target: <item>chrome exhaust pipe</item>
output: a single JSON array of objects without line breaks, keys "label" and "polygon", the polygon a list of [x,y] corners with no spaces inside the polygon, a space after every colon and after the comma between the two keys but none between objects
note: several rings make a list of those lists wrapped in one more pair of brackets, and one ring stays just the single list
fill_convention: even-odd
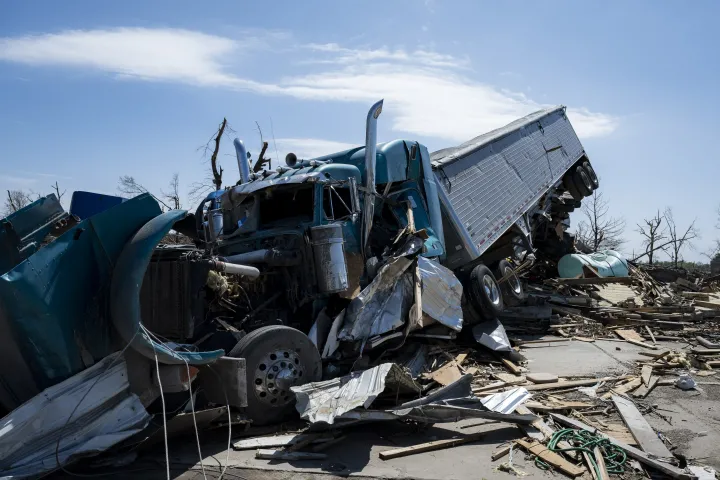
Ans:
[{"label": "chrome exhaust pipe", "polygon": [[235,138],[233,143],[235,148],[240,176],[241,184],[249,182],[250,178],[250,172],[248,158],[246,149],[242,141],[237,138]]},{"label": "chrome exhaust pipe", "polygon": [[380,100],[372,106],[368,112],[366,122],[365,157],[365,186],[363,212],[362,241],[362,251],[364,258],[369,255],[368,245],[369,237],[373,222],[374,212],[374,203],[376,191],[375,186],[376,151],[377,135],[377,119],[382,112],[383,100]]}]

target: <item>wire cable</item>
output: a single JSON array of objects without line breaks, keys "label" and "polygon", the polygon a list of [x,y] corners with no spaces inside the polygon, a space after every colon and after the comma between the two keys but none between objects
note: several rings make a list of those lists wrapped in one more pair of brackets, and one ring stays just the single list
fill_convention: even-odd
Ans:
[{"label": "wire cable", "polygon": [[195,406],[193,394],[192,389],[192,382],[189,365],[186,359],[183,358],[186,366],[188,381],[190,401],[194,427],[199,457],[200,464],[204,480],[207,480],[203,459],[200,442],[198,428],[196,420]]},{"label": "wire cable", "polygon": [[155,344],[153,342],[153,351],[155,359],[157,376],[160,393],[161,402],[162,406],[163,420],[164,440],[165,450],[166,470],[167,480],[170,480],[170,470],[169,453],[168,442],[167,427],[166,408],[162,386],[160,374],[159,369],[159,362],[156,350]]}]

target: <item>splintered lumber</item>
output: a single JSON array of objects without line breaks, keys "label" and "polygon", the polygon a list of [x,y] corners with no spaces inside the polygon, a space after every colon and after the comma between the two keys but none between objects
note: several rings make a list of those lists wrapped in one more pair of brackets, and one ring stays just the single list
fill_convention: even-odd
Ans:
[{"label": "splintered lumber", "polygon": [[569,381],[561,381],[553,383],[543,384],[537,384],[525,386],[523,387],[529,391],[534,391],[554,389],[576,387],[592,385],[601,382],[619,381],[633,377],[629,375],[624,375],[625,376],[595,378],[591,379]]},{"label": "splintered lumber", "polygon": [[653,345],[656,345],[657,343],[656,339],[653,333],[649,327],[650,326],[645,325],[645,328],[649,336],[653,343]]},{"label": "splintered lumber", "polygon": [[512,445],[508,445],[500,447],[491,454],[491,461],[495,461],[507,455],[512,447]]},{"label": "splintered lumber", "polygon": [[699,355],[716,355],[720,354],[720,349],[714,348],[713,349],[707,348],[703,349],[697,348],[693,349],[692,348],[692,353]]},{"label": "splintered lumber", "polygon": [[645,348],[652,349],[657,349],[659,348],[655,345],[651,345],[643,342],[631,339],[625,339],[626,342]]},{"label": "splintered lumber", "polygon": [[526,402],[525,406],[532,410],[543,412],[556,411],[568,410],[575,409],[580,409],[593,407],[594,405],[589,403],[583,402],[563,402],[555,404],[545,404],[537,402]]},{"label": "splintered lumber", "polygon": [[293,461],[306,460],[323,460],[327,458],[327,455],[322,453],[300,452],[289,452],[281,450],[268,450],[262,449],[256,451],[255,459]]},{"label": "splintered lumber", "polygon": [[641,373],[641,377],[642,381],[645,386],[649,385],[651,375],[652,377],[653,367],[649,365],[644,365],[642,368]]},{"label": "splintered lumber", "polygon": [[559,284],[570,285],[595,285],[616,283],[631,284],[633,279],[630,277],[598,277],[596,278],[561,278],[555,279]]},{"label": "splintered lumber", "polygon": [[522,373],[522,369],[516,365],[511,361],[507,359],[503,358],[501,361],[505,367],[506,368],[512,373],[516,375],[520,375]]},{"label": "splintered lumber", "polygon": [[639,376],[630,381],[617,387],[613,387],[610,391],[604,394],[601,398],[605,400],[610,399],[614,393],[620,394],[624,394],[629,392],[637,388],[642,384],[642,380]]},{"label": "splintered lumber", "polygon": [[706,364],[707,366],[712,367],[720,367],[720,361],[716,361],[718,360],[714,361],[707,361]]},{"label": "splintered lumber", "polygon": [[660,378],[656,376],[652,376],[649,380],[648,384],[642,385],[633,392],[631,396],[638,398],[646,398],[649,394],[659,383]]},{"label": "splintered lumber", "polygon": [[286,446],[301,442],[308,438],[314,439],[315,435],[301,434],[287,434],[265,437],[259,437],[241,440],[233,444],[233,448],[236,450],[251,450],[261,448],[268,448]]},{"label": "splintered lumber", "polygon": [[622,329],[615,329],[614,331],[616,335],[625,340],[633,340],[637,341],[642,342],[643,338],[636,332],[634,330],[621,328]]},{"label": "splintered lumber", "polygon": [[384,451],[379,453],[379,457],[383,460],[387,460],[426,452],[450,448],[467,443],[470,443],[478,440],[485,436],[485,432],[478,432],[461,438],[440,440],[420,444],[412,446],[389,450]]},{"label": "splintered lumber", "polygon": [[525,440],[515,440],[516,443],[545,462],[573,478],[581,475],[585,473],[586,469],[575,465],[566,460],[560,455],[550,450],[546,446],[539,442],[535,441],[529,442]]},{"label": "splintered lumber", "polygon": [[527,345],[548,343],[565,342],[572,340],[568,338],[554,338],[552,339],[531,340],[523,341],[517,341],[516,343],[521,346]]},{"label": "splintered lumber", "polygon": [[660,457],[667,458],[673,458],[672,454],[658,437],[656,433],[631,401],[619,396],[613,395],[612,400],[626,425],[631,432],[641,448],[647,453]]},{"label": "splintered lumber", "polygon": [[495,390],[503,387],[510,386],[519,385],[525,383],[526,379],[523,377],[517,380],[509,381],[501,381],[489,384],[485,386],[479,387],[473,387],[472,390],[473,393],[478,393]]},{"label": "splintered lumber", "polygon": [[583,451],[582,454],[586,464],[587,468],[589,471],[591,475],[593,480],[600,480],[590,459],[590,457],[587,452]]},{"label": "splintered lumber", "polygon": [[599,446],[595,446],[593,450],[594,455],[598,468],[598,472],[596,472],[598,480],[611,480],[605,464],[603,455]]},{"label": "splintered lumber", "polygon": [[710,301],[695,300],[694,302],[696,306],[713,309],[720,309],[720,303],[708,302]]},{"label": "splintered lumber", "polygon": [[641,450],[631,446],[605,434],[602,432],[579,421],[560,414],[550,413],[550,416],[557,422],[567,427],[584,430],[588,431],[607,439],[612,443],[625,451],[627,455],[646,465],[664,473],[674,478],[682,480],[694,480],[698,478],[670,464],[656,459]]}]

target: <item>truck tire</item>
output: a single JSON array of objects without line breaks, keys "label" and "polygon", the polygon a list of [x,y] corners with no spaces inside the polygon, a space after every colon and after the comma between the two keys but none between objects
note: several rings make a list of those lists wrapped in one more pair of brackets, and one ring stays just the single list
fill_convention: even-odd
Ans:
[{"label": "truck tire", "polygon": [[307,336],[300,331],[286,326],[276,325],[259,328],[249,333],[227,355],[236,358],[246,358],[246,372],[248,405],[245,412],[255,425],[261,425],[279,422],[287,418],[295,412],[295,396],[289,388],[320,380],[322,375],[322,363],[320,355],[315,346]]},{"label": "truck tire", "polygon": [[573,177],[574,171],[570,170],[572,171],[567,172],[563,179],[563,183],[566,190],[570,193],[574,200],[581,201],[584,197],[580,192],[575,183]]},{"label": "truck tire", "polygon": [[508,260],[503,259],[498,264],[495,274],[498,281],[510,273],[512,276],[506,281],[500,284],[502,294],[504,303],[507,306],[514,306],[524,302],[524,294],[522,284],[520,280],[515,273],[514,269]]},{"label": "truck tire", "polygon": [[483,319],[488,320],[496,318],[502,312],[504,308],[503,300],[500,288],[494,276],[489,268],[483,264],[479,264],[474,268],[470,274],[468,289],[468,301],[474,309],[482,315]]},{"label": "truck tire", "polygon": [[599,186],[599,179],[589,161],[585,161],[583,164],[583,167],[586,171],[589,176],[591,181],[593,185],[593,190],[595,190],[600,187]]},{"label": "truck tire", "polygon": [[582,165],[578,165],[575,169],[573,175],[573,179],[576,187],[580,193],[585,197],[590,196],[593,191],[593,184],[591,180],[589,175]]}]

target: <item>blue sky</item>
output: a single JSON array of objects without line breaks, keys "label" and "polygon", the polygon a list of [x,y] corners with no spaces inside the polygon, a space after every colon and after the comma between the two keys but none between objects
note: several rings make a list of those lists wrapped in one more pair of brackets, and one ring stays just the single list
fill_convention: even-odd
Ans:
[{"label": "blue sky", "polygon": [[[717,143],[720,72],[720,35],[716,26],[720,5],[715,2],[602,2],[368,1],[245,2],[133,1],[3,1],[0,5],[0,190],[25,188],[46,194],[55,179],[66,189],[115,193],[119,175],[131,175],[154,192],[166,187],[173,173],[178,172],[183,193],[206,174],[198,147],[203,146],[225,115],[252,152],[258,152],[257,120],[275,157],[272,133],[281,159],[288,150],[310,157],[364,142],[364,114],[375,99],[386,98],[378,139],[409,138],[423,142],[432,150],[454,145],[548,104],[565,104],[600,178],[613,215],[626,219],[627,252],[641,247],[635,224],[669,205],[681,227],[696,218],[702,237],[684,257],[698,260],[720,234],[716,229],[720,148]],[[221,152],[227,183],[235,182],[237,171],[229,141]]]}]

